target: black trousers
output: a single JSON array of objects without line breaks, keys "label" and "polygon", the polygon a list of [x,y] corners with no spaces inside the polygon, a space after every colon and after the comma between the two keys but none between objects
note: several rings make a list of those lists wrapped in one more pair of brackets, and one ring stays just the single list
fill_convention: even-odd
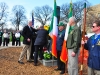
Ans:
[{"label": "black trousers", "polygon": [[35,46],[34,45],[35,39],[32,39],[32,41],[31,52],[30,58],[33,59],[34,59],[34,56],[33,55],[35,50]]},{"label": "black trousers", "polygon": [[62,70],[60,71],[65,71],[65,63],[60,60],[61,51],[57,51],[57,63],[58,69]]},{"label": "black trousers", "polygon": [[43,59],[43,46],[39,45],[35,45],[35,49],[34,56],[34,63],[36,63],[37,65],[38,61],[38,55],[39,53],[40,59]]},{"label": "black trousers", "polygon": [[2,37],[0,37],[0,47],[2,43]]},{"label": "black trousers", "polygon": [[12,39],[12,46],[16,44],[15,43],[16,39]]},{"label": "black trousers", "polygon": [[20,38],[16,38],[16,46],[19,44],[20,47]]},{"label": "black trousers", "polygon": [[8,38],[4,38],[3,45],[4,47],[5,45],[8,46]]}]

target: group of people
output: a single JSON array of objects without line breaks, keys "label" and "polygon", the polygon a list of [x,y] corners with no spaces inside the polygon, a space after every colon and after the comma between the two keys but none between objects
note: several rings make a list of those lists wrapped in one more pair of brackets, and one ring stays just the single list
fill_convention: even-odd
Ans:
[{"label": "group of people", "polygon": [[[88,75],[100,75],[100,20],[98,20],[94,22],[93,23],[92,30],[95,34],[88,39],[87,41],[83,41],[82,38],[82,33],[80,27],[77,26],[75,17],[71,17],[70,19],[69,17],[69,21],[68,23],[70,27],[69,28],[68,36],[67,38],[66,47],[68,51],[68,65],[67,63],[68,70],[68,74],[71,75],[78,75],[78,56],[81,45],[82,44],[84,44],[84,47],[87,51],[88,49],[89,54],[88,61]],[[30,56],[34,54],[34,66],[37,66],[38,64],[38,51],[40,51],[40,59],[43,59],[43,47],[48,43],[46,43],[47,41],[46,40],[48,35],[48,31],[43,28],[43,26],[40,26],[39,30],[38,28],[37,30],[32,27],[32,21],[29,21],[27,27],[26,25],[23,29],[22,34],[24,38],[23,44],[24,44],[22,51],[19,58],[18,63],[23,64],[24,64],[23,60],[25,55],[27,56],[27,61],[32,61],[30,57]],[[65,70],[66,66],[64,62],[61,61],[60,57],[62,50],[63,40],[64,42],[65,30],[66,26],[65,25],[63,22],[60,22],[58,25],[58,34],[56,46],[58,47],[56,47],[57,53],[57,68],[55,69],[56,71],[60,70],[61,71],[60,74],[64,74],[66,72]],[[33,43],[32,40],[33,33],[34,35],[36,31],[36,36],[33,41],[35,42]],[[33,44],[35,46],[34,47],[33,52],[31,52],[31,48]]]},{"label": "group of people", "polygon": [[[31,62],[34,58],[34,66],[37,66],[38,64],[38,50],[40,53],[39,52],[40,59],[43,59],[43,47],[46,45],[47,41],[48,31],[44,29],[44,26],[40,26],[38,29],[34,29],[32,26],[32,21],[29,21],[27,26],[24,27],[22,32],[22,36],[24,37],[23,43],[24,45],[21,53],[19,58],[18,63],[23,64],[24,64],[23,60],[25,55],[27,56],[27,62]],[[34,55],[33,59],[30,57],[33,55],[34,53]],[[32,50],[31,48],[34,46],[34,47]]]},{"label": "group of people", "polygon": [[0,45],[1,47],[3,41],[3,46],[8,46],[8,45],[10,41],[10,36],[12,41],[10,42],[12,42],[12,46],[16,45],[16,46],[20,45],[19,46],[21,45],[20,36],[21,38],[21,34],[18,29],[15,34],[15,32],[8,33],[7,30],[4,30],[4,32],[0,31]]}]

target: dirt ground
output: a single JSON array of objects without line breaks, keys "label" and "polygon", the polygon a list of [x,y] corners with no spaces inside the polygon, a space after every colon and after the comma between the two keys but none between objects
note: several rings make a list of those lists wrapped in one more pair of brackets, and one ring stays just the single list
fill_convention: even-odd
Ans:
[{"label": "dirt ground", "polygon": [[[15,48],[11,47],[13,48],[9,48],[0,50],[0,75],[60,75],[60,71],[54,71],[54,69],[58,67],[54,66],[50,66],[52,67],[43,66],[40,62],[38,66],[34,66],[32,61],[31,63],[30,63],[26,61],[26,57],[24,60],[25,65],[24,63],[24,65],[18,63],[18,59],[21,51],[22,50],[21,46],[20,48],[13,47]],[[85,67],[84,69],[84,74],[82,75],[87,75],[87,71]],[[62,74],[64,75],[68,75],[67,72],[66,74]]]}]

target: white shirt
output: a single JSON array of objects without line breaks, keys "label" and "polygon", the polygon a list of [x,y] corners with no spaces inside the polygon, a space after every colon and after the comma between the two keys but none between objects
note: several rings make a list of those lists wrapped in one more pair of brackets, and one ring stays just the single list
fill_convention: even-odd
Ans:
[{"label": "white shirt", "polygon": [[20,36],[20,33],[16,33],[15,36],[17,38],[21,37]]},{"label": "white shirt", "polygon": [[8,33],[4,33],[3,36],[4,38],[8,38]]}]

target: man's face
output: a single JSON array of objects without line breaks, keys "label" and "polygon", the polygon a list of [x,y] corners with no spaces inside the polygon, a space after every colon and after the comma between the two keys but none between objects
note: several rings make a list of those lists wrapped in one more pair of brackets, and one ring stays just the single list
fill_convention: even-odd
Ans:
[{"label": "man's face", "polygon": [[29,21],[29,26],[32,26],[32,21]]},{"label": "man's face", "polygon": [[60,26],[58,27],[59,31],[62,31],[64,28],[64,26]]},{"label": "man's face", "polygon": [[99,25],[98,27],[96,23],[93,23],[92,30],[93,32],[97,32],[100,28],[100,27]]}]

